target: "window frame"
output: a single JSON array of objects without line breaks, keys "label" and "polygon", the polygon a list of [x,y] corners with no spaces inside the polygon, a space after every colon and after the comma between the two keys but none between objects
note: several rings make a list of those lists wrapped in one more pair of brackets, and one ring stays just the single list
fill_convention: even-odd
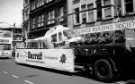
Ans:
[{"label": "window frame", "polygon": [[129,4],[133,3],[132,4],[133,9],[132,12],[129,12],[125,9],[127,8],[126,5],[127,5],[126,0],[124,0],[125,12],[127,14],[131,14],[135,12],[134,9],[135,11],[134,6],[134,0],[131,1],[133,2],[129,2],[129,0],[128,0],[128,4]]},{"label": "window frame", "polygon": [[[114,0],[109,0],[110,2],[110,4],[105,4],[105,2],[103,2],[108,0],[102,0],[102,7],[103,5],[102,10],[102,18],[103,20],[108,19],[114,18],[114,14],[115,10],[114,12],[114,5],[113,7],[114,3]],[[105,9],[110,9],[109,13],[110,11],[110,15],[107,15],[111,17],[104,16],[107,14],[104,14],[108,12],[104,12],[107,10]]]},{"label": "window frame", "polygon": [[48,22],[47,23],[48,25],[51,24],[55,23],[55,10],[52,10],[48,12]]},{"label": "window frame", "polygon": [[[80,12],[81,16],[80,19],[81,17],[81,24],[86,24],[87,22],[87,11],[84,10],[87,10],[87,4],[82,4],[80,8],[81,8],[81,14]],[[83,6],[84,6],[84,7],[83,8]]]},{"label": "window frame", "polygon": [[[87,10],[89,11],[87,12],[87,21],[89,24],[90,22],[94,22],[97,19],[95,17],[96,17],[96,10],[94,9],[95,8],[95,4],[94,3],[89,3],[87,4]],[[90,5],[94,6],[91,8],[88,7]],[[92,15],[93,18],[92,18],[92,21],[91,18],[89,18]],[[88,14],[91,13],[91,15]],[[93,15],[92,14],[93,14]]]},{"label": "window frame", "polygon": [[51,34],[51,42],[55,43],[56,42],[58,41],[57,37],[58,35],[57,34],[53,34],[52,36]]},{"label": "window frame", "polygon": [[80,18],[81,20],[80,13],[80,7],[78,7],[74,8],[74,9],[73,22],[74,25],[79,25],[81,23]]}]

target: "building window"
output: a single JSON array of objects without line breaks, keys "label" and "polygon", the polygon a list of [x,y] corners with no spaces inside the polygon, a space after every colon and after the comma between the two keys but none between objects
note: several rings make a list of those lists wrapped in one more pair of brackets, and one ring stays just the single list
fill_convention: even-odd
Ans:
[{"label": "building window", "polygon": [[85,24],[87,19],[87,12],[85,11],[86,9],[86,4],[82,5],[81,6],[81,12],[82,10],[81,16],[82,20],[82,24]]},{"label": "building window", "polygon": [[111,0],[103,0],[103,4],[104,6],[109,5],[111,4]]},{"label": "building window", "polygon": [[91,10],[95,7],[94,6],[92,3],[87,5],[88,11],[88,22],[93,22],[94,20],[94,10]]},{"label": "building window", "polygon": [[41,20],[41,26],[44,26],[44,15],[40,16],[42,17]]},{"label": "building window", "polygon": [[40,27],[44,25],[44,15],[40,15],[39,17],[38,15],[38,19],[37,22],[38,20],[38,25],[36,26]]},{"label": "building window", "polygon": [[44,5],[45,4],[45,0],[41,0],[41,5]]},{"label": "building window", "polygon": [[39,7],[45,4],[43,3],[46,1],[42,0],[37,0],[37,7]]},{"label": "building window", "polygon": [[40,27],[40,25],[41,17],[39,15],[37,21],[37,26]]},{"label": "building window", "polygon": [[59,18],[60,16],[59,20],[60,22],[64,20],[63,15],[64,17],[64,7],[61,7],[59,10]]},{"label": "building window", "polygon": [[31,4],[31,10],[34,10],[36,7],[35,1],[34,0]]},{"label": "building window", "polygon": [[103,19],[108,19],[113,17],[114,15],[113,6],[110,5],[112,5],[112,1],[114,0],[103,0],[103,2],[102,6],[104,6],[102,13],[103,11]]},{"label": "building window", "polygon": [[125,9],[126,13],[130,13],[134,12],[133,4],[133,0],[125,0]]},{"label": "building window", "polygon": [[49,12],[48,15],[48,24],[52,24],[56,21],[54,20],[55,18],[55,11],[53,10]]},{"label": "building window", "polygon": [[97,20],[101,20],[102,18],[102,5],[101,0],[96,0],[97,12]]},{"label": "building window", "polygon": [[24,0],[23,6],[25,7],[29,4],[29,0]]},{"label": "building window", "polygon": [[33,18],[32,21],[32,29],[36,28],[36,18]]},{"label": "building window", "polygon": [[39,7],[40,5],[40,1],[42,0],[37,0],[36,7]]},{"label": "building window", "polygon": [[75,11],[74,18],[74,25],[76,25],[80,23],[80,17],[79,8],[75,8],[74,11]]},{"label": "building window", "polygon": [[46,3],[49,3],[54,0],[46,0]]},{"label": "building window", "polygon": [[106,8],[104,8],[104,16],[106,19],[112,17],[112,12],[110,7]]},{"label": "building window", "polygon": [[73,0],[73,4],[79,3],[81,1],[79,0]]}]

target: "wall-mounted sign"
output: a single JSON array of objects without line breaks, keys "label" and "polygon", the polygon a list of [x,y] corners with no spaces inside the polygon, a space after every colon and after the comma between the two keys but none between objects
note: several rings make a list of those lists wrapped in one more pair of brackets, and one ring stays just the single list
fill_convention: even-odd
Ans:
[{"label": "wall-mounted sign", "polygon": [[94,33],[98,32],[111,31],[117,30],[128,29],[135,29],[135,20],[129,20],[131,21],[126,21],[122,22],[114,23],[103,25],[98,26],[90,27],[83,28],[74,30],[76,32],[80,34]]}]

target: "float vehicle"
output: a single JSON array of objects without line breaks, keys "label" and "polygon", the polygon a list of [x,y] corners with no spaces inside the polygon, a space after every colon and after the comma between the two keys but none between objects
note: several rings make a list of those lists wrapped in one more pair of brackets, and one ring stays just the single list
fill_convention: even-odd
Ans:
[{"label": "float vehicle", "polygon": [[26,46],[22,48],[17,48],[16,51],[15,62],[25,64],[38,66],[42,67],[51,68],[59,70],[67,71],[72,72],[74,72],[74,61],[73,50],[71,49],[66,49],[64,48],[69,48],[68,43],[69,43],[68,40],[70,37],[66,32],[70,31],[69,28],[64,27],[60,25],[59,25],[52,28],[46,32],[45,36],[40,37],[33,39],[29,39],[25,41]]},{"label": "float vehicle", "polygon": [[89,74],[95,75],[94,76],[98,79],[104,81],[112,81],[117,79],[121,77],[132,76],[135,70],[134,65],[135,67],[135,22],[134,20],[131,20],[127,21],[108,24],[97,26],[87,28],[83,28],[75,30],[73,30],[77,33],[78,33],[84,38],[82,42],[71,42],[70,45],[74,50],[75,62],[75,67],[77,64],[80,68],[80,69],[85,71]]},{"label": "float vehicle", "polygon": [[33,65],[61,70],[63,71],[63,70],[71,72],[82,71],[85,73],[83,74],[93,75],[98,79],[104,81],[112,81],[123,74],[130,75],[130,73],[135,71],[134,69],[135,61],[135,22],[134,20],[130,20],[128,21],[120,22],[91,27],[72,30],[69,31],[73,31],[72,32],[70,37],[70,33],[66,34],[63,32],[68,31],[70,30],[69,29],[59,25],[53,28],[52,28],[46,32],[45,36],[35,39],[29,39],[29,41],[26,41],[26,48],[21,48],[16,50],[16,55],[15,59],[17,63],[21,63]]}]

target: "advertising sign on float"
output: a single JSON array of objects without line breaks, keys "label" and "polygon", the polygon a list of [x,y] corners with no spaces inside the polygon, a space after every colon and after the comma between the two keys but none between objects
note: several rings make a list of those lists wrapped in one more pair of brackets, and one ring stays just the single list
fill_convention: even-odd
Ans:
[{"label": "advertising sign on float", "polygon": [[60,70],[63,70],[73,72],[74,70],[74,59],[73,50],[71,49],[56,49],[58,50],[54,49],[37,49],[39,50],[35,49],[17,49],[16,52],[16,61],[21,63],[25,63],[31,65],[39,66],[43,67],[52,68]]}]

